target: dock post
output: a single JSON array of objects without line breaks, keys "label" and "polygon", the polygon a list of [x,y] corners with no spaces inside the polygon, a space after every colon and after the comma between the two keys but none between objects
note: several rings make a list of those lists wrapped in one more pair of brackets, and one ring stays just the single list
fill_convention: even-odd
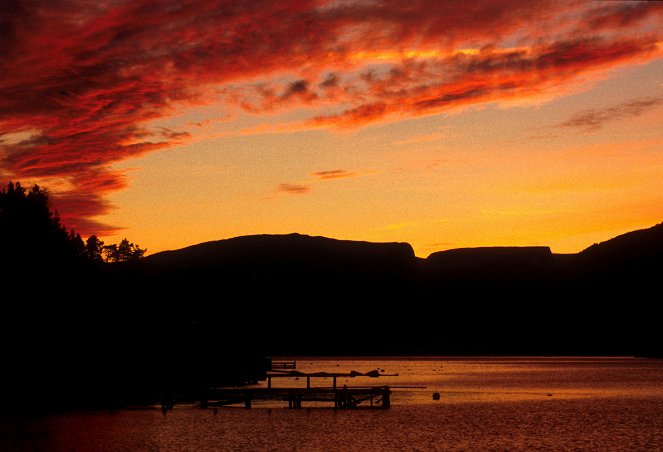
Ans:
[{"label": "dock post", "polygon": [[382,409],[389,409],[390,407],[390,396],[391,392],[388,385],[383,388],[382,395]]},{"label": "dock post", "polygon": [[271,375],[269,375],[268,378],[268,389],[271,389],[272,387],[272,382]]},{"label": "dock post", "polygon": [[307,376],[307,389],[310,389],[310,376]]},{"label": "dock post", "polygon": [[251,407],[251,397],[248,393],[245,397],[245,407],[246,409],[250,409]]},{"label": "dock post", "polygon": [[335,375],[333,378],[333,390],[335,391],[337,388],[337,378]]}]

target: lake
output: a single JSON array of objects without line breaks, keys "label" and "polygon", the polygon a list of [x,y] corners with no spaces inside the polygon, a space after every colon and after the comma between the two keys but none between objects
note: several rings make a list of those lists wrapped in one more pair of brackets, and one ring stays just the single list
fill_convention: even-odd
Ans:
[{"label": "lake", "polygon": [[[0,426],[0,450],[99,451],[137,450],[534,450],[566,449],[617,450],[663,450],[663,361],[631,358],[415,358],[325,359],[297,358],[297,371],[363,372],[378,369],[386,374],[399,373],[397,377],[338,379],[338,385],[386,384],[411,388],[394,388],[390,410],[335,410],[326,402],[309,402],[300,410],[289,410],[284,402],[256,402],[250,410],[238,407],[208,409],[179,405],[164,415],[158,407],[110,412],[80,412],[41,416],[3,417]],[[273,381],[273,386],[306,385],[305,379],[286,381],[281,379]],[[331,386],[331,380],[313,379],[312,386]],[[432,400],[434,391],[441,395],[440,400]]]}]

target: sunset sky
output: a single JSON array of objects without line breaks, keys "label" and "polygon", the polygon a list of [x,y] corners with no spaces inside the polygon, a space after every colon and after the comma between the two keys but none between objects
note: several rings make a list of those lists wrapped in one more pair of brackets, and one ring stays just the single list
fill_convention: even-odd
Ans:
[{"label": "sunset sky", "polygon": [[353,240],[410,242],[419,257],[448,248],[495,245],[549,245],[554,252],[575,252],[614,235],[663,222],[663,2],[477,0],[473,1],[361,0],[317,1],[115,0],[3,0],[0,4],[0,182],[38,183],[49,189],[63,221],[86,237],[94,232],[110,243],[126,237],[153,252],[242,235],[294,232]]}]

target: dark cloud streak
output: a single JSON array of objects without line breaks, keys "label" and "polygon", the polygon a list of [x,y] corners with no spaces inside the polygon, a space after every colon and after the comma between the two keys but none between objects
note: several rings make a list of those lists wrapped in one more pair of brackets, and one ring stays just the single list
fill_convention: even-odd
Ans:
[{"label": "dark cloud streak", "polygon": [[614,122],[625,119],[639,116],[648,111],[663,105],[663,97],[649,97],[631,100],[611,107],[603,109],[593,109],[577,113],[568,120],[558,124],[558,127],[575,128],[590,132],[603,128],[606,123]]},{"label": "dark cloud streak", "polygon": [[346,170],[340,169],[336,169],[332,170],[316,171],[310,175],[320,180],[325,180],[346,178],[353,177],[357,174]]},{"label": "dark cloud streak", "polygon": [[281,183],[276,187],[275,191],[281,193],[289,194],[294,195],[300,195],[309,193],[312,190],[309,186],[301,184]]}]

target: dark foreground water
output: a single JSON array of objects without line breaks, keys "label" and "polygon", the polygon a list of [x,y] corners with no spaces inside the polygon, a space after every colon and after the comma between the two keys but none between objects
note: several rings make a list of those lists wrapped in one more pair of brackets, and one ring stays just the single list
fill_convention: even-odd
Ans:
[{"label": "dark foreground water", "polygon": [[[282,402],[256,403],[251,411],[241,408],[200,409],[190,406],[179,406],[163,415],[159,409],[124,410],[115,412],[71,413],[58,415],[2,418],[0,425],[0,450],[106,451],[135,450],[520,450],[663,450],[663,361],[625,358],[527,358],[441,359],[298,360],[298,370],[343,372],[382,369],[387,373],[399,373],[399,377],[340,379],[339,385],[384,384],[427,387],[394,390],[391,410],[335,411],[323,403],[305,403],[303,410],[288,410]],[[273,385],[304,385],[305,381],[280,381]],[[331,385],[331,380],[314,380],[312,385]],[[433,401],[431,395],[438,391],[442,400]]]}]

